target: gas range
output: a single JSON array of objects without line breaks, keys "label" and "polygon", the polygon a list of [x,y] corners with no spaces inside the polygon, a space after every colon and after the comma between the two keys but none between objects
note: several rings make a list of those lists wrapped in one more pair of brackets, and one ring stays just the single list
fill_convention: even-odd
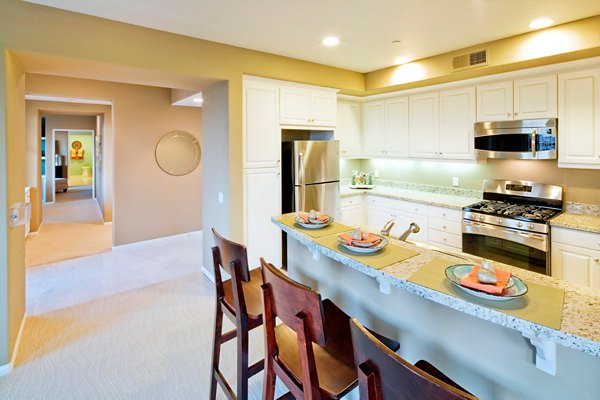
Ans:
[{"label": "gas range", "polygon": [[550,274],[549,254],[550,246],[549,234],[550,230],[549,220],[563,211],[563,188],[559,186],[549,185],[526,181],[514,181],[484,180],[483,201],[464,207],[462,228],[464,252],[522,267],[541,273]]}]

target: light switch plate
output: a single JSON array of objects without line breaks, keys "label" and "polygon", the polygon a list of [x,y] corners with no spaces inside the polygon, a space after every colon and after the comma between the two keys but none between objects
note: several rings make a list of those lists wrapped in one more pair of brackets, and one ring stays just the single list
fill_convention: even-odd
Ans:
[{"label": "light switch plate", "polygon": [[455,186],[459,186],[459,178],[457,177],[453,177],[452,180],[452,185]]},{"label": "light switch plate", "polygon": [[224,203],[224,196],[222,192],[218,192],[218,202],[222,204]]}]

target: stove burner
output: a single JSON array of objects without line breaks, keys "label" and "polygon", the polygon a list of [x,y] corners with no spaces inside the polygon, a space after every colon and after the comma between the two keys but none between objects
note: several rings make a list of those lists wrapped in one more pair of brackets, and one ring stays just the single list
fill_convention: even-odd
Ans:
[{"label": "stove burner", "polygon": [[509,217],[517,217],[520,219],[546,221],[558,214],[561,210],[532,205],[510,204],[510,203],[499,201],[485,200],[465,208],[466,211],[474,211],[494,215],[501,215]]}]

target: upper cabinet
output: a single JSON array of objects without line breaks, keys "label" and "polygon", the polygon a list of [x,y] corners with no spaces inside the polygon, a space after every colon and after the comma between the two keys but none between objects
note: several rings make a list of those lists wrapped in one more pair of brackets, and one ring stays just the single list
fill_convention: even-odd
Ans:
[{"label": "upper cabinet", "polygon": [[289,87],[281,87],[280,92],[280,125],[287,125],[320,128],[333,128],[336,124],[337,98],[335,89],[311,89],[291,86]]},{"label": "upper cabinet", "polygon": [[337,104],[337,124],[335,132],[335,137],[340,143],[340,157],[356,157],[361,155],[361,142],[362,120],[362,110],[361,103],[348,101],[339,101]]},{"label": "upper cabinet", "polygon": [[600,69],[592,69],[590,70],[559,74],[559,120],[558,143],[559,156],[558,161],[559,167],[568,168],[587,168],[600,169]]},{"label": "upper cabinet", "polygon": [[473,142],[473,126],[475,119],[475,87],[468,87],[424,94],[410,97],[409,132],[411,157],[449,159],[474,159]]},{"label": "upper cabinet", "polygon": [[279,86],[266,83],[244,80],[243,111],[243,148],[244,168],[269,167],[277,167],[280,161],[281,143],[281,133],[279,125]]},{"label": "upper cabinet", "polygon": [[404,96],[385,100],[368,102],[364,104],[363,115],[363,147],[365,155],[375,157],[397,157],[408,156],[408,138],[409,124],[408,97]]},{"label": "upper cabinet", "polygon": [[548,75],[539,77],[492,83],[477,86],[477,121],[495,121],[546,118],[557,118],[557,88],[556,75]]}]

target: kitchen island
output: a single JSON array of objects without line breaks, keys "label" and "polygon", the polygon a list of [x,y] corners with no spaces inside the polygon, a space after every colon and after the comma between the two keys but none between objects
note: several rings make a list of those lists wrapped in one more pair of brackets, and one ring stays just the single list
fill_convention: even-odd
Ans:
[{"label": "kitchen island", "polygon": [[380,269],[375,269],[344,254],[322,245],[314,238],[299,230],[282,223],[282,217],[276,217],[272,221],[288,234],[288,272],[291,277],[320,291],[324,298],[330,298],[345,310],[368,326],[400,341],[401,345],[400,355],[412,362],[422,359],[427,359],[482,399],[600,399],[600,292],[495,262],[497,267],[511,271],[529,284],[564,289],[564,300],[559,328],[552,328],[514,316],[497,308],[491,308],[484,302],[467,294],[458,293],[448,294],[410,282],[411,277],[434,259],[446,260],[448,264],[465,262],[465,260],[408,243],[392,241],[395,245],[418,252],[415,256]]}]

